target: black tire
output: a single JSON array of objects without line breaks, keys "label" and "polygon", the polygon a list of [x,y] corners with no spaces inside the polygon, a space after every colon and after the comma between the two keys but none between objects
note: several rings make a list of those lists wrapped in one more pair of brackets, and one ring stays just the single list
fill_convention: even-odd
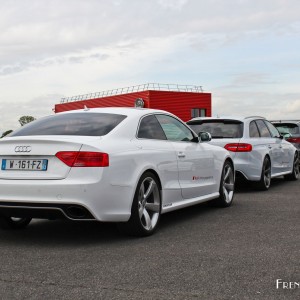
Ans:
[{"label": "black tire", "polygon": [[297,151],[294,156],[293,168],[291,174],[286,175],[283,177],[287,180],[291,180],[293,181],[298,180],[299,176],[299,155]]},{"label": "black tire", "polygon": [[119,223],[118,227],[121,232],[129,235],[138,236],[148,236],[154,233],[156,229],[159,222],[161,211],[161,194],[159,182],[157,178],[154,174],[150,172],[145,172],[141,177],[137,185],[132,205],[131,213],[131,217],[127,223]]},{"label": "black tire", "polygon": [[1,216],[0,219],[0,228],[5,230],[14,229],[12,230],[22,229],[28,226],[32,219],[30,218],[15,218],[11,217]]},{"label": "black tire", "polygon": [[258,181],[256,185],[259,190],[265,191],[269,189],[271,184],[271,164],[270,159],[267,155],[264,159],[262,167],[261,176],[260,180]]},{"label": "black tire", "polygon": [[235,185],[235,180],[234,169],[232,164],[228,159],[224,164],[223,166],[221,178],[219,191],[220,195],[219,198],[214,201],[216,206],[223,207],[228,207],[232,204],[234,195]]}]

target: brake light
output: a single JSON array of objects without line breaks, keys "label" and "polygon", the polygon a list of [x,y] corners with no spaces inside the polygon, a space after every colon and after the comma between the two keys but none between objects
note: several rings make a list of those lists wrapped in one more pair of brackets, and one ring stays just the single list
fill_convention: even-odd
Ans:
[{"label": "brake light", "polygon": [[67,166],[72,167],[108,167],[109,165],[109,156],[107,153],[95,152],[87,152],[67,151],[63,151],[56,153],[56,157],[66,164]]},{"label": "brake light", "polygon": [[224,148],[229,151],[234,152],[251,152],[252,150],[252,146],[251,144],[243,143],[229,143],[231,144],[226,144]]},{"label": "brake light", "polygon": [[287,141],[291,143],[300,143],[300,138],[287,138]]}]

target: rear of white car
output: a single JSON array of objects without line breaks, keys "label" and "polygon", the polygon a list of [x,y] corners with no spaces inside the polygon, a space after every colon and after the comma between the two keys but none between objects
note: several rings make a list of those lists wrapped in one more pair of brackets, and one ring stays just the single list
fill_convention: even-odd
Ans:
[{"label": "rear of white car", "polygon": [[120,227],[128,233],[143,236],[152,234],[157,226],[160,214],[206,201],[215,200],[219,206],[226,207],[231,205],[234,193],[234,165],[227,150],[202,142],[192,130],[174,115],[159,110],[131,108],[98,108],[63,113],[37,120],[27,125],[0,141],[0,227],[8,229],[25,228],[32,218],[54,219],[63,218],[74,220],[92,220],[108,222],[118,222]]},{"label": "rear of white car", "polygon": [[248,143],[244,140],[244,124],[242,120],[230,118],[196,118],[186,123],[197,133],[204,132],[209,132],[213,138],[209,143],[214,145],[219,146],[228,150],[235,164],[237,175],[242,174],[246,177],[244,172],[245,168],[249,169],[249,162],[255,158],[250,154],[252,151],[252,145]]},{"label": "rear of white car", "polygon": [[[109,165],[114,155],[111,151],[111,145],[107,142],[106,135],[110,128],[96,136],[86,136],[86,131],[94,128],[83,129],[90,119],[96,116],[100,119],[100,114],[71,114],[67,123],[73,123],[73,129],[67,128],[61,130],[60,135],[30,135],[24,130],[19,132],[1,141],[0,154],[1,161],[0,180],[0,202],[1,213],[9,214],[13,209],[18,217],[26,216],[41,217],[47,216],[55,218],[64,217],[75,220],[90,220],[111,221],[115,220],[124,221],[128,220],[128,208],[130,204],[125,201],[115,202],[121,193],[128,200],[132,195],[132,190],[125,186],[116,186],[110,190],[110,170]],[[40,129],[38,122],[34,124],[37,132],[56,133],[50,118],[46,125],[50,128]],[[112,122],[111,130],[127,117],[125,116],[116,116],[120,119]],[[25,128],[30,134],[34,134],[35,129],[30,129],[30,124]],[[101,203],[99,199],[99,190],[103,193]],[[76,124],[81,128],[76,134]],[[21,207],[17,212],[15,206]],[[54,121],[59,123],[59,117]],[[109,192],[109,196],[104,194]]]},{"label": "rear of white car", "polygon": [[220,117],[216,118],[195,118],[186,123],[197,133],[204,131],[208,131],[212,136],[211,144],[223,147],[229,151],[234,161],[236,173],[238,176],[242,175],[245,179],[256,182],[261,189],[269,189],[271,178],[283,175],[288,176],[293,173],[298,179],[299,169],[294,161],[298,161],[298,154],[296,149],[289,143],[285,142],[271,123],[260,117],[250,117],[246,118],[240,117]]}]

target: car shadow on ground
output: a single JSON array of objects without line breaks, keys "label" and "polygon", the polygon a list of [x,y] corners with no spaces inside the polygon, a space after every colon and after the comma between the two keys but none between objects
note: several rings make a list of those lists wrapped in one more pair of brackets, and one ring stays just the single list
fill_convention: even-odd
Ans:
[{"label": "car shadow on ground", "polygon": [[[139,241],[142,238],[128,236],[119,232],[115,223],[104,223],[88,221],[78,222],[63,220],[40,220],[34,219],[26,229],[18,230],[0,230],[0,239],[3,243],[18,246],[35,245],[41,247],[71,247],[81,245],[89,246],[89,245],[122,243]],[[168,228],[172,230],[173,227],[179,227],[183,224],[189,224],[195,218],[200,218],[216,209],[207,203],[204,203],[162,215],[157,231],[153,237],[161,232],[163,235],[167,234],[164,229]],[[145,239],[152,239],[151,236]]]},{"label": "car shadow on ground", "polygon": [[[121,243],[125,242],[138,240],[138,238],[124,235],[118,231],[116,224],[112,223],[105,223],[85,221],[77,222],[62,220],[33,220],[26,229],[18,230],[0,230],[0,241],[15,245],[31,245],[64,247],[80,245]],[[153,235],[160,234],[164,235],[169,229],[174,227],[178,228],[183,225],[188,224],[195,219],[202,219],[208,214],[219,214],[218,209],[212,206],[210,202],[207,202],[168,213],[162,215],[158,228],[158,232]],[[251,193],[268,193],[269,191],[262,192],[258,191],[248,182],[239,182],[236,187],[236,194]],[[287,183],[283,178],[274,178],[272,182],[270,190],[275,191],[283,185]],[[239,202],[235,199],[234,206],[238,206]]]},{"label": "car shadow on ground", "polygon": [[118,231],[115,224],[111,223],[104,223],[88,221],[81,222],[77,221],[59,220],[42,220],[34,219],[26,229],[16,230],[0,230],[0,240],[7,242],[5,243],[22,244],[28,244],[42,246],[72,246],[85,244],[86,245],[98,243],[102,241],[113,243],[113,242],[125,238]]},{"label": "car shadow on ground", "polygon": [[[257,188],[254,182],[249,181],[241,179],[237,179],[239,180],[236,180],[235,191],[237,193],[249,193],[268,192],[266,191],[262,191]],[[283,176],[281,177],[273,178],[271,181],[270,191],[271,190],[273,190],[287,183],[288,181],[285,180]]]}]

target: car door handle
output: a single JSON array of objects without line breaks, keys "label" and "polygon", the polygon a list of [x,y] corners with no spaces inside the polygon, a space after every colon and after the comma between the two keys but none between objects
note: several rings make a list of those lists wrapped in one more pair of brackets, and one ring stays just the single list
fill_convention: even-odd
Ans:
[{"label": "car door handle", "polygon": [[272,149],[272,146],[270,145],[267,146],[269,147],[267,148]]},{"label": "car door handle", "polygon": [[178,157],[180,158],[184,158],[185,157],[185,153],[183,152],[178,152]]}]

